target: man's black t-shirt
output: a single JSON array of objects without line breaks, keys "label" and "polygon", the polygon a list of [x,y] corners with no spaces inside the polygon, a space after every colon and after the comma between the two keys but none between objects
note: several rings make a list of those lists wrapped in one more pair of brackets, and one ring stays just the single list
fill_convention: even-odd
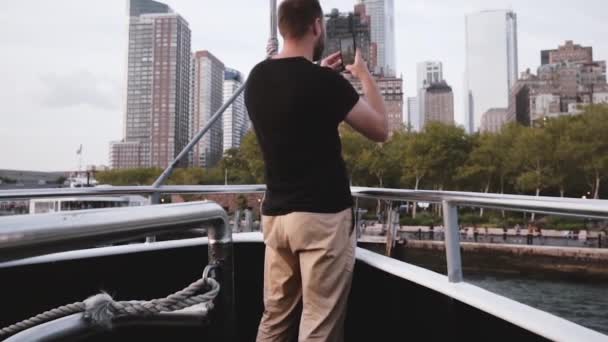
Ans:
[{"label": "man's black t-shirt", "polygon": [[359,95],[348,81],[340,74],[328,68],[321,67],[303,58],[270,59],[259,63],[250,74],[245,94],[245,103],[262,151],[266,167],[266,177],[267,189],[262,211],[264,215],[273,216],[284,215],[294,212],[335,213],[351,207],[353,203],[338,130],[338,126],[359,100]]}]

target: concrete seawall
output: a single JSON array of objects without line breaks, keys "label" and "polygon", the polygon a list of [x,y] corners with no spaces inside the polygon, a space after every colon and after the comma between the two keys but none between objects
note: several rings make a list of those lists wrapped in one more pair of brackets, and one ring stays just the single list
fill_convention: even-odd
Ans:
[{"label": "concrete seawall", "polygon": [[[496,273],[517,274],[522,274],[543,277],[565,278],[608,281],[608,249],[541,246],[495,244],[461,242],[461,247],[464,272]],[[426,241],[408,240],[406,244],[399,244],[395,247],[393,257],[413,264],[432,269],[441,273],[446,272],[445,248],[444,243],[440,241]],[[384,254],[385,246],[382,240],[387,241],[384,237],[379,236],[371,238],[365,237],[359,241],[360,246]]]},{"label": "concrete seawall", "polygon": [[[606,263],[608,267],[608,249],[583,248],[567,247],[543,246],[513,245],[461,242],[461,249],[463,252],[482,253],[498,253],[520,257],[530,257],[539,256],[560,258],[592,263]],[[444,251],[445,247],[444,243],[439,241],[424,241],[408,240],[407,247]]]}]

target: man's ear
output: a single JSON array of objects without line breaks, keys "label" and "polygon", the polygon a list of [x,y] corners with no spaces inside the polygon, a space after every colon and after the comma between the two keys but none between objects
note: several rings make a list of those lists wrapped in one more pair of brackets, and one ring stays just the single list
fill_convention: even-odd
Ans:
[{"label": "man's ear", "polygon": [[323,22],[322,22],[321,18],[317,18],[314,23],[313,26],[313,33],[315,37],[319,36],[323,32],[322,29]]}]

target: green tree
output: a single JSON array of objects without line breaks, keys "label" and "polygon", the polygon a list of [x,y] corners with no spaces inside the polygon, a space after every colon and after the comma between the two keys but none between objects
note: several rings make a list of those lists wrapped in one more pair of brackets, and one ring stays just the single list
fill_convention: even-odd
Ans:
[{"label": "green tree", "polygon": [[[407,182],[413,179],[414,186],[414,190],[419,190],[422,182],[432,170],[433,164],[433,158],[431,154],[432,148],[432,143],[424,133],[412,133],[409,139],[407,147],[404,152],[402,182]],[[412,212],[412,217],[416,219],[417,207],[415,204]]]},{"label": "green tree", "polygon": [[250,169],[248,161],[243,155],[241,150],[234,148],[226,151],[223,158],[218,165],[219,170],[224,173],[229,184],[251,184],[256,181]]},{"label": "green tree", "polygon": [[179,168],[174,170],[168,181],[168,185],[196,185],[203,184],[206,176],[206,172],[200,168]]},{"label": "green tree", "polygon": [[159,177],[163,170],[159,168],[136,168],[134,169],[122,169],[99,172],[96,174],[96,178],[100,184],[107,184],[115,186],[134,186],[151,185]]},{"label": "green tree", "polygon": [[[517,187],[522,191],[535,191],[535,195],[539,196],[541,191],[552,185],[552,178],[551,158],[553,146],[551,146],[551,140],[549,134],[543,128],[524,128],[521,133],[512,150],[512,158],[517,161],[520,167],[520,171],[517,177]],[[535,215],[533,213],[532,221]]]},{"label": "green tree", "polygon": [[256,136],[254,132],[250,130],[244,137],[241,143],[241,156],[246,162],[252,178],[256,183],[261,184],[264,182],[264,162],[261,150]]},{"label": "green tree", "polygon": [[578,117],[562,116],[548,121],[544,128],[548,135],[551,142],[550,144],[552,147],[550,159],[551,177],[551,185],[559,189],[560,197],[564,197],[569,181],[575,177],[578,172],[580,158],[576,152],[577,140],[573,137],[572,132],[574,125],[579,119]]},{"label": "green tree", "polygon": [[472,137],[472,150],[466,162],[458,171],[458,178],[463,179],[472,180],[476,183],[481,182],[482,190],[484,193],[488,193],[492,184],[498,177],[498,169],[500,165],[500,156],[499,147],[497,143],[497,135],[485,133]]},{"label": "green tree", "polygon": [[576,143],[573,149],[580,158],[581,167],[587,179],[594,198],[598,200],[602,181],[608,177],[608,139],[606,133],[608,130],[608,105],[596,105],[586,107],[580,119],[573,124],[572,131],[572,135],[573,139]]},{"label": "green tree", "polygon": [[464,165],[471,150],[471,142],[463,128],[434,122],[426,125],[422,134],[426,136],[425,139],[429,145],[430,163],[431,166],[429,174],[434,188],[441,190],[448,188],[454,188],[456,184],[457,174],[457,170]]},{"label": "green tree", "polygon": [[349,176],[351,184],[362,186],[371,185],[370,180],[371,176],[369,168],[371,162],[369,154],[375,147],[373,143],[351,128],[349,125],[344,124],[340,126],[340,133],[342,145],[342,152]]}]

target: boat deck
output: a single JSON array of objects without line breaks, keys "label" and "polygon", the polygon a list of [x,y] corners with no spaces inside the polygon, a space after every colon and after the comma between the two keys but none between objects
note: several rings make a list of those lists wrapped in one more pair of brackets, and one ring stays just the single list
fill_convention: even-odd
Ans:
[{"label": "boat deck", "polygon": [[[416,340],[439,341],[451,338],[470,340],[497,340],[535,341],[550,340],[575,341],[603,341],[605,336],[564,320],[465,283],[450,283],[445,276],[358,248],[353,284],[346,325],[346,341],[363,341]],[[61,253],[0,264],[0,276],[3,280],[0,302],[11,308],[10,312],[3,310],[0,325],[6,325],[56,306],[80,300],[103,289],[118,299],[146,299],[162,297],[199,277],[207,260],[207,238],[110,247]],[[235,331],[238,341],[254,341],[262,309],[263,242],[259,232],[234,235],[235,293],[237,327]],[[120,327],[111,332],[87,332],[86,341],[159,339],[176,340],[219,340],[213,335],[234,327],[223,327],[220,317],[212,316],[212,325],[140,325]]]}]

